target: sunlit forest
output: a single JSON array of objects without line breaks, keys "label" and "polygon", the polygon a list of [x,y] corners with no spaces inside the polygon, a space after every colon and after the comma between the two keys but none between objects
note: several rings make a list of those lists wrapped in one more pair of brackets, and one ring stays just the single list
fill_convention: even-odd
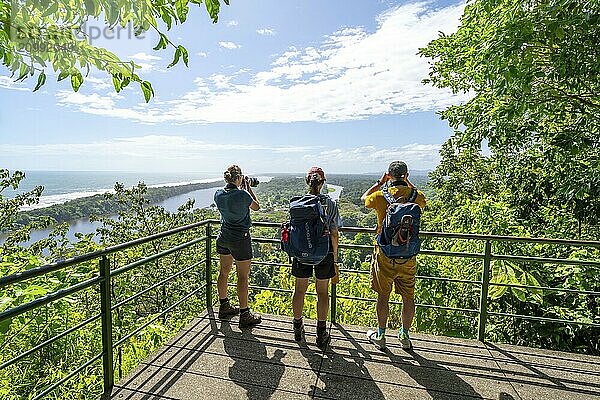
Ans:
[{"label": "sunlit forest", "polygon": [[[466,100],[437,113],[453,132],[440,148],[438,167],[427,173],[411,174],[411,180],[428,198],[420,226],[424,234],[417,268],[415,332],[477,340],[485,253],[497,256],[490,262],[485,336],[486,341],[596,355],[600,355],[600,245],[600,14],[598,1],[566,0],[560,1],[472,0],[467,3],[456,32],[442,33],[417,52],[428,64],[429,72],[422,84],[465,95]],[[219,215],[214,207],[197,208],[190,199],[172,213],[155,204],[160,200],[202,187],[156,190],[141,183],[131,188],[116,182],[112,193],[23,213],[24,208],[38,203],[44,187],[17,193],[28,177],[18,170],[0,169],[0,312],[18,310],[0,321],[0,399],[19,400],[46,394],[53,399],[95,399],[103,392],[101,302],[111,300],[115,379],[119,380],[206,309],[206,288],[201,285],[216,280],[215,244]],[[365,208],[359,197],[381,175],[331,174],[326,182],[344,187],[338,203],[344,227],[364,228],[362,232],[348,230],[341,235],[340,280],[337,286],[337,322],[367,327],[377,323],[369,275],[374,240],[375,214]],[[263,209],[252,214],[255,261],[251,271],[251,306],[255,312],[290,316],[293,284],[288,256],[280,250],[278,228],[261,226],[258,222],[283,223],[288,217],[289,198],[306,192],[305,182],[294,175],[279,174],[255,189]],[[136,74],[138,69],[107,51],[69,37],[60,45],[78,44],[79,51],[60,56],[53,52],[31,54],[4,34],[9,27],[1,19],[0,58],[17,79],[34,78],[36,91],[44,86],[52,68],[59,80],[68,79],[77,93],[91,64],[108,76],[117,94],[130,84],[140,89],[146,103],[154,97],[153,85]],[[161,25],[184,24],[189,8],[200,1],[148,2],[152,19],[91,0],[72,3],[52,2],[43,9],[30,10],[31,2],[19,2],[18,17],[55,26],[67,14],[82,19],[103,15],[111,25],[132,23],[142,32]],[[196,227],[113,251],[106,258],[92,258],[38,275],[35,269],[192,224]],[[155,50],[172,49],[173,65],[189,63],[186,47],[171,42],[161,30]],[[69,220],[85,218],[100,224],[95,232],[77,234],[74,241],[68,238]],[[394,294],[389,327],[399,328],[401,299]],[[204,1],[210,20],[217,23],[221,1]],[[579,244],[512,240],[517,237],[579,240]],[[503,236],[504,240],[452,237],[453,233]],[[305,317],[315,319],[315,296],[308,296]],[[108,267],[114,274],[109,290],[100,291]],[[32,233],[47,229],[51,232],[41,240],[30,241]],[[211,255],[211,276],[205,276],[206,256]],[[9,276],[34,276],[6,285]],[[9,13],[10,2],[2,1],[0,12]],[[68,375],[78,365],[86,373]],[[62,380],[66,383],[55,389],[51,385]],[[133,8],[127,1],[118,7]]]}]

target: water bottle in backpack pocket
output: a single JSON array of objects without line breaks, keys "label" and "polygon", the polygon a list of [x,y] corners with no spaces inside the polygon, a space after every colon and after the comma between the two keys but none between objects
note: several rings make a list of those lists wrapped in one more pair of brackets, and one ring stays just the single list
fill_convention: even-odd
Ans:
[{"label": "water bottle in backpack pocket", "polygon": [[386,187],[382,188],[383,196],[389,204],[382,225],[381,233],[377,237],[377,243],[383,254],[387,257],[394,260],[399,259],[403,259],[407,260],[417,255],[420,250],[419,228],[420,224],[421,210],[420,206],[414,202],[418,194],[417,190],[413,188],[407,198],[402,202],[394,198],[389,192],[388,188]]},{"label": "water bottle in backpack pocket", "polygon": [[282,250],[286,252],[289,256],[298,259],[298,261],[304,264],[317,265],[326,257],[330,250],[330,234],[326,220],[326,201],[324,197],[320,195],[307,195],[291,198],[289,212],[290,216],[290,220],[282,226],[281,235],[281,240]]}]

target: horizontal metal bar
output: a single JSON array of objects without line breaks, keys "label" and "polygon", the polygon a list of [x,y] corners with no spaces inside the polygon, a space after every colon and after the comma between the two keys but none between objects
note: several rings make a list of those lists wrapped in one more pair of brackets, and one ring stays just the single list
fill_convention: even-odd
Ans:
[{"label": "horizontal metal bar", "polygon": [[492,260],[515,261],[521,261],[541,263],[561,264],[572,265],[577,265],[595,267],[600,267],[600,261],[588,261],[573,259],[561,259],[553,258],[537,257],[523,256],[501,255],[492,255]]},{"label": "horizontal metal bar", "polygon": [[600,296],[600,292],[594,291],[583,291],[574,289],[570,289],[553,287],[536,286],[528,285],[512,284],[496,283],[490,282],[489,285],[492,286],[497,286],[513,288],[518,288],[538,290],[564,292],[585,295]]},{"label": "horizontal metal bar", "polygon": [[100,276],[81,282],[68,288],[63,289],[19,306],[6,310],[0,314],[0,321],[17,316],[26,312],[42,306],[88,288],[100,283],[103,279]]},{"label": "horizontal metal bar", "polygon": [[204,259],[176,273],[161,281],[126,299],[125,299],[111,307],[111,312],[122,306],[132,301],[153,290],[165,284],[179,276],[199,266],[199,264],[204,263],[206,259]]},{"label": "horizontal metal bar", "polygon": [[[249,285],[248,288],[252,290],[272,291],[275,292],[286,293],[290,294],[294,291],[290,289],[284,289],[268,287],[253,285]],[[316,296],[318,294],[315,292],[306,292],[306,295],[312,296]],[[234,283],[228,283],[228,287],[235,287],[238,286]],[[213,282],[214,285],[217,282]]]},{"label": "horizontal metal bar", "polygon": [[527,320],[546,322],[551,322],[565,324],[571,324],[587,326],[596,327],[600,327],[600,323],[593,323],[583,322],[568,320],[551,318],[543,317],[529,316],[517,314],[506,313],[492,312],[488,312],[488,315],[503,317],[509,317],[518,319]]},{"label": "horizontal metal bar", "polygon": [[416,275],[417,280],[418,279],[427,280],[442,281],[444,282],[461,283],[477,285],[481,285],[481,281],[470,280],[460,279],[447,278],[443,277],[425,276]]},{"label": "horizontal metal bar", "polygon": [[120,244],[108,247],[104,249],[56,262],[17,273],[8,276],[0,277],[0,288],[10,284],[14,284],[25,280],[63,269],[70,266],[88,261],[132,247],[150,242],[168,236],[181,232],[201,227],[209,223],[207,219],[200,222],[180,227],[167,231],[159,233]]},{"label": "horizontal metal bar", "polygon": [[[461,312],[465,313],[469,313],[478,314],[479,312],[478,310],[470,309],[441,306],[426,304],[422,304],[416,303],[415,306],[419,308],[440,309],[444,310]],[[338,293],[337,298],[340,299],[344,299],[358,301],[363,301],[376,303],[378,299],[371,298],[367,298],[339,295]],[[402,305],[402,302],[394,301],[389,301],[389,304]]]},{"label": "horizontal metal bar", "polygon": [[100,318],[102,314],[98,314],[78,324],[45,341],[38,345],[6,362],[0,365],[0,370],[4,369],[8,367],[48,345],[89,324]]},{"label": "horizontal metal bar", "polygon": [[82,371],[86,368],[92,365],[93,363],[102,358],[103,354],[104,353],[100,353],[84,364],[79,367],[57,382],[53,384],[53,385],[46,389],[31,400],[38,400],[44,397],[53,391],[64,383],[69,380]]},{"label": "horizontal metal bar", "polygon": [[[440,306],[424,304],[414,304],[418,307],[425,308],[430,308],[439,309],[462,312],[469,313],[473,313],[477,314],[479,312],[478,310],[458,308]],[[265,290],[277,292],[288,293],[293,293],[293,290],[285,289],[281,289],[268,287],[249,285],[249,289],[258,290]],[[339,299],[355,300],[359,301],[376,302],[376,299],[365,298],[349,296],[337,295],[338,300]],[[390,301],[389,304],[395,304],[400,305],[403,303],[394,301]],[[316,296],[316,293],[307,292],[306,294]],[[229,283],[228,286],[235,287],[236,284]]]},{"label": "horizontal metal bar", "polygon": [[450,257],[467,258],[480,259],[484,259],[484,254],[479,253],[459,252],[455,252],[435,250],[423,249],[419,253],[419,255],[442,256]]},{"label": "horizontal metal bar", "polygon": [[[449,252],[445,251],[431,250],[424,249],[419,253],[425,255],[448,256],[466,258],[484,259],[483,254],[476,253],[458,252]],[[369,251],[374,251],[374,245],[360,245],[344,243],[341,243],[337,246],[341,249],[353,249]],[[252,238],[252,242],[263,243],[279,244],[281,240],[277,239],[263,238],[257,237],[259,238]]]},{"label": "horizontal metal bar", "polygon": [[[481,285],[481,281],[468,280],[456,279],[440,277],[426,276],[421,276],[417,275],[416,278],[426,280],[432,280],[449,282],[458,283],[465,283],[470,284]],[[279,267],[290,268],[293,266],[291,264],[287,264],[272,262],[254,261],[253,259],[252,264],[255,265],[270,266]],[[349,273],[370,275],[372,273],[368,270],[364,270],[348,269],[340,268],[340,272],[345,272]],[[220,260],[215,258],[214,257],[213,261],[217,262]]]},{"label": "horizontal metal bar", "polygon": [[[600,241],[545,238],[520,237],[514,236],[490,235],[455,233],[420,231],[419,235],[423,237],[442,238],[448,238],[461,239],[503,241],[527,243],[553,244],[562,245],[592,247],[600,248]],[[340,227],[340,232],[357,233],[376,233],[375,228],[347,227]],[[253,226],[264,227],[279,228],[282,223],[264,222],[253,222]],[[214,224],[220,224],[220,220],[209,220]]]},{"label": "horizontal metal bar", "polygon": [[189,299],[191,297],[196,294],[203,289],[206,288],[206,283],[196,289],[192,292],[185,296],[181,299],[158,314],[153,318],[142,325],[132,332],[113,344],[113,349],[119,346],[140,332],[152,323],[162,316]]},{"label": "horizontal metal bar", "polygon": [[207,237],[201,237],[185,243],[174,247],[164,251],[131,263],[119,268],[112,271],[111,273],[111,277],[115,277],[128,271],[135,268],[156,260],[169,255],[180,250],[187,248],[193,245],[204,241]]}]

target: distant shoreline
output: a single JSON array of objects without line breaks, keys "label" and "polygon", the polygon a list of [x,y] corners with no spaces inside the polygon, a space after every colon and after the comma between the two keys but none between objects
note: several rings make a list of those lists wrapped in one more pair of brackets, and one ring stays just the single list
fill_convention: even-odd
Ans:
[{"label": "distant shoreline", "polygon": [[[105,193],[113,191],[108,190],[89,196],[75,198],[67,201],[40,208],[32,209],[20,212],[16,222],[21,225],[25,225],[41,217],[51,217],[58,223],[67,222],[84,218],[88,218],[94,215],[101,216],[115,214],[122,210],[122,206],[115,201],[104,197]],[[148,186],[148,191],[146,197],[152,205],[176,196],[204,189],[216,188],[221,186],[222,179],[211,179],[207,182],[190,183]]]}]

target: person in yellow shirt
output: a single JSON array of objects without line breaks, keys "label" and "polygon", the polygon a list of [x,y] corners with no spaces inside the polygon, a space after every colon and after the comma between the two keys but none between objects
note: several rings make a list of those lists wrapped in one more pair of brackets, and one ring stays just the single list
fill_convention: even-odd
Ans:
[{"label": "person in yellow shirt", "polygon": [[[377,307],[378,330],[367,332],[368,340],[382,350],[385,349],[385,334],[389,312],[389,301],[393,286],[397,294],[402,295],[402,327],[399,333],[399,337],[403,349],[408,350],[412,348],[409,333],[415,313],[414,292],[416,269],[416,256],[406,261],[391,260],[384,255],[376,244],[374,251],[371,272],[371,287],[378,294]],[[394,161],[389,165],[388,170],[374,185],[365,192],[361,198],[367,208],[373,209],[377,212],[378,221],[377,234],[381,231],[383,222],[389,205],[381,190],[384,185],[388,185],[390,194],[395,198],[400,200],[408,198],[414,186],[408,178],[409,174],[406,163],[399,161]],[[426,203],[425,196],[419,190],[415,202],[423,209]]]}]

